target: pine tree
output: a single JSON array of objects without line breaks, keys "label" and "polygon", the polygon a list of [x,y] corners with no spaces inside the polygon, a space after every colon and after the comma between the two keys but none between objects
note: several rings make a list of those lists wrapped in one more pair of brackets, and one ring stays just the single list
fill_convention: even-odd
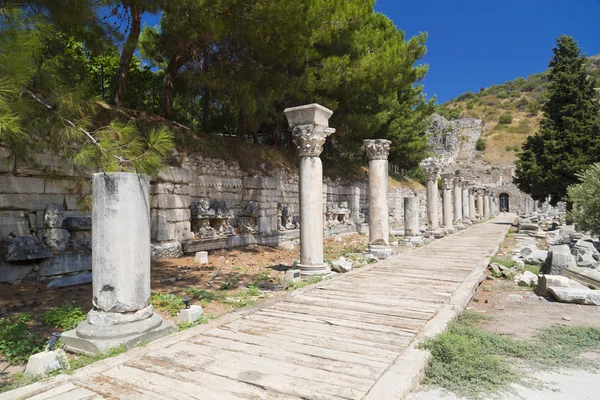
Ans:
[{"label": "pine tree", "polygon": [[541,124],[540,132],[528,138],[517,161],[516,182],[519,188],[537,200],[541,200],[551,195],[551,202],[555,203],[566,198],[568,186],[579,182],[579,173],[595,162],[600,161],[600,104],[595,98],[596,80],[586,74],[585,64],[586,56],[582,54],[575,40],[571,37],[563,35],[557,39],[557,46],[553,49],[554,55],[550,63],[549,82],[547,93],[549,100],[543,107],[544,117]]}]

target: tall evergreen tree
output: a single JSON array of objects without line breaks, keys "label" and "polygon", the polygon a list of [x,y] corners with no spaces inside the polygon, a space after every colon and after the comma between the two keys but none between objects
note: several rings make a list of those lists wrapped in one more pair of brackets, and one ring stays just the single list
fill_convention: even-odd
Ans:
[{"label": "tall evergreen tree", "polygon": [[551,195],[551,202],[555,203],[566,197],[568,186],[579,182],[578,172],[584,170],[591,164],[600,160],[600,104],[595,98],[596,81],[586,73],[585,64],[586,59],[572,37],[563,35],[557,39],[557,46],[553,49],[554,55],[550,63],[548,95],[549,101],[543,106],[544,116],[539,133],[529,137],[523,146],[523,151],[518,157],[516,173],[516,182],[519,188],[537,200],[541,200]]}]

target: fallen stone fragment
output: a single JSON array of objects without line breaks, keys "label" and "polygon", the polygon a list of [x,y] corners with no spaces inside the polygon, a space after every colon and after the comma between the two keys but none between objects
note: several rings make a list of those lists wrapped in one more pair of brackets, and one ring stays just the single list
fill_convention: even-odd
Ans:
[{"label": "fallen stone fragment", "polygon": [[499,276],[501,275],[501,271],[500,266],[498,263],[491,263],[489,266],[489,268],[492,272],[494,275]]},{"label": "fallen stone fragment", "polygon": [[57,370],[70,368],[65,352],[61,349],[41,352],[33,355],[29,359],[25,371],[25,375],[33,376],[38,375],[44,376],[49,373]]},{"label": "fallen stone fragment", "polygon": [[526,271],[516,277],[515,280],[518,284],[520,286],[530,287],[534,287],[537,286],[538,280],[538,276],[530,271]]},{"label": "fallen stone fragment", "polygon": [[543,265],[548,255],[548,251],[542,250],[534,250],[534,251],[525,257],[523,261],[528,264],[535,265]]},{"label": "fallen stone fragment", "polygon": [[550,247],[547,253],[547,257],[543,264],[540,272],[544,274],[558,275],[562,275],[567,268],[576,267],[576,261],[574,257],[571,253],[568,245],[555,245]]},{"label": "fallen stone fragment", "polygon": [[596,290],[592,290],[587,288],[583,289],[570,288],[552,287],[548,287],[548,291],[556,300],[560,302],[580,304],[591,305],[600,305],[600,291]]},{"label": "fallen stone fragment", "polygon": [[351,261],[346,260],[343,256],[341,258],[332,262],[332,267],[331,265],[332,270],[339,273],[343,273],[348,272],[352,270],[355,264]]},{"label": "fallen stone fragment", "polygon": [[600,271],[595,270],[587,268],[573,267],[566,269],[564,275],[569,278],[578,282],[587,287],[596,289],[600,289]]},{"label": "fallen stone fragment", "polygon": [[536,245],[532,244],[528,245],[527,245],[520,250],[520,253],[521,257],[525,257],[529,255],[534,252],[534,251],[539,250]]},{"label": "fallen stone fragment", "polygon": [[182,246],[180,242],[168,242],[166,243],[155,244],[151,245],[152,253],[152,259],[155,260],[167,259],[178,258],[183,256]]},{"label": "fallen stone fragment", "polygon": [[592,242],[581,239],[580,239],[574,244],[574,249],[579,250],[583,250],[585,254],[586,253],[591,252],[589,253],[593,254],[595,259],[598,260],[600,256],[600,254]]},{"label": "fallen stone fragment", "polygon": [[550,287],[559,287],[581,289],[586,289],[586,286],[583,285],[565,276],[551,275],[538,275],[538,283],[536,289],[536,293],[541,296],[549,296],[548,289]]},{"label": "fallen stone fragment", "polygon": [[63,287],[92,283],[92,272],[88,273],[84,273],[66,277],[60,278],[55,279],[50,282],[47,287],[50,290],[59,288]]}]

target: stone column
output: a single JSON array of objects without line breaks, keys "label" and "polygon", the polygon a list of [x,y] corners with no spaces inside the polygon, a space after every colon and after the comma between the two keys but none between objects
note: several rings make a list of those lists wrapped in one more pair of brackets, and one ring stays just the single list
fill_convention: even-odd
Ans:
[{"label": "stone column", "polygon": [[389,219],[388,196],[388,157],[391,141],[383,139],[375,140],[363,140],[369,161],[369,252],[378,258],[386,258],[393,254],[389,244]]},{"label": "stone column", "polygon": [[439,227],[439,200],[438,185],[437,181],[440,168],[435,162],[430,162],[422,164],[422,168],[427,178],[426,195],[428,228],[432,231]]},{"label": "stone column", "polygon": [[453,187],[455,175],[452,173],[446,173],[442,174],[443,196],[443,218],[444,228],[446,232],[451,234],[454,233],[453,218],[453,206],[452,201],[453,191]]},{"label": "stone column", "polygon": [[453,181],[454,185],[453,193],[454,213],[454,219],[453,221],[456,229],[464,229],[463,220],[463,215],[462,192],[462,183],[464,178],[458,174],[455,174]]},{"label": "stone column", "polygon": [[417,196],[410,196],[408,197],[404,197],[404,221],[405,237],[412,237],[419,236],[421,235],[419,227],[419,204]]},{"label": "stone column", "polygon": [[323,205],[323,181],[322,164],[319,157],[327,136],[331,135],[336,130],[328,127],[328,121],[333,112],[319,104],[312,104],[290,108],[284,110],[290,126],[293,130],[292,134],[293,140],[297,147],[299,155],[300,180],[299,184],[300,192],[300,245],[301,249],[300,262],[297,266],[303,276],[328,274],[331,272],[329,266],[324,262],[323,245],[324,214]]},{"label": "stone column", "polygon": [[482,188],[478,188],[476,189],[477,201],[477,213],[479,217],[479,218],[483,218],[484,214],[484,207],[483,190]]},{"label": "stone column", "polygon": [[143,341],[148,341],[170,333],[174,327],[173,323],[162,320],[149,304],[150,292],[150,210],[149,181],[148,177],[132,173],[117,172],[93,174],[92,228],[94,233],[92,245],[93,309],[89,312],[86,320],[80,323],[76,329],[63,333],[62,338],[68,350],[85,353],[97,353],[124,344],[129,348]]},{"label": "stone column", "polygon": [[471,218],[470,214],[469,199],[469,191],[468,184],[469,186],[469,181],[465,180],[463,180],[462,185],[462,206],[463,224],[467,225],[471,225],[470,218]]},{"label": "stone column", "polygon": [[483,217],[485,218],[489,218],[490,214],[490,199],[489,190],[487,189],[483,189]]},{"label": "stone column", "polygon": [[476,220],[477,216],[475,215],[477,214],[476,207],[476,188],[472,187],[470,188],[469,189],[469,215],[471,220]]}]

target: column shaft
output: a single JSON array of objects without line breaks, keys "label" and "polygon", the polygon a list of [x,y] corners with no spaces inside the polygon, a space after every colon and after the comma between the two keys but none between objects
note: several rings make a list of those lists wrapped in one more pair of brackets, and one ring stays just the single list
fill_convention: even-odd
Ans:
[{"label": "column shaft", "polygon": [[405,236],[420,236],[419,221],[419,209],[418,198],[414,196],[404,197],[404,222]]},{"label": "column shaft", "polygon": [[319,157],[300,157],[300,229],[301,241],[300,246],[301,250],[300,258],[301,270],[311,271],[315,270],[323,272],[324,267],[323,244],[323,222],[322,165],[321,161]]}]

